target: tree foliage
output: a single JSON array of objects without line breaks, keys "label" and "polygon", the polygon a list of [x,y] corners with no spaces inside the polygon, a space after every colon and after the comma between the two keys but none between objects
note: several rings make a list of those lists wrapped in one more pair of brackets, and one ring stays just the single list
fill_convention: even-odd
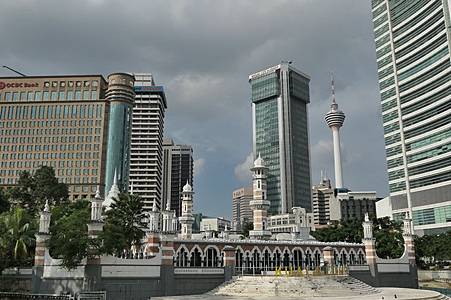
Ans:
[{"label": "tree foliage", "polygon": [[247,221],[246,223],[245,221],[242,227],[242,230],[243,234],[245,237],[249,237],[249,231],[253,230],[253,222]]},{"label": "tree foliage", "polygon": [[445,262],[451,260],[451,231],[436,235],[427,235],[420,237],[415,237],[415,246],[417,262],[422,266],[424,266],[427,264],[432,265],[439,266]]},{"label": "tree foliage", "polygon": [[55,175],[54,168],[47,166],[40,166],[32,175],[30,172],[26,171],[21,172],[18,183],[11,191],[11,201],[17,204],[21,207],[27,210],[30,214],[34,215],[41,210],[47,199],[51,205],[57,205],[60,203],[67,202],[69,193],[67,185],[59,182]]},{"label": "tree foliage", "polygon": [[144,216],[142,199],[136,195],[120,194],[111,207],[111,209],[106,212],[106,216],[104,230],[102,236],[104,247],[103,252],[110,254],[120,253],[124,250],[130,249],[132,245],[140,243],[145,233],[143,230],[145,223],[143,222]]},{"label": "tree foliage", "polygon": [[[404,242],[402,236],[401,224],[398,222],[392,221],[388,218],[382,218],[373,220],[373,234],[376,239],[376,252],[380,258],[393,258],[400,257],[404,251]],[[319,229],[310,233],[318,240],[325,242],[339,242],[337,241],[356,243],[361,243],[363,238],[363,232],[362,221],[358,220],[351,220],[343,222],[336,223],[328,227]]]},{"label": "tree foliage", "polygon": [[16,208],[0,215],[0,271],[6,268],[22,266],[28,266],[32,265],[34,253],[35,241],[34,235],[36,232],[36,224],[34,219],[22,208]]},{"label": "tree foliage", "polygon": [[9,195],[8,194],[5,190],[0,188],[0,214],[6,212],[10,209]]},{"label": "tree foliage", "polygon": [[89,202],[84,200],[71,203],[66,205],[59,205],[52,210],[52,215],[50,227],[50,232],[51,236],[48,242],[51,257],[62,259],[62,266],[68,269],[72,269],[79,265],[83,258],[87,257],[90,244],[87,229],[87,225],[90,220],[90,206]]}]

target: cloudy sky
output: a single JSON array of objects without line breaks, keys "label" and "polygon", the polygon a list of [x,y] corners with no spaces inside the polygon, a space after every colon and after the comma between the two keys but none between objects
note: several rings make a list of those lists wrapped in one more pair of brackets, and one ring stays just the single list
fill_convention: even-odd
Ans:
[{"label": "cloudy sky", "polygon": [[[157,83],[165,86],[168,102],[168,108],[165,120],[165,135],[180,143],[193,145],[195,155],[195,209],[209,215],[231,216],[231,194],[233,190],[250,183],[249,167],[252,142],[250,88],[247,79],[249,74],[286,60],[292,60],[297,68],[311,76],[310,133],[312,164],[312,183],[318,183],[321,169],[333,176],[333,164],[331,134],[324,122],[323,115],[328,111],[330,98],[329,71],[335,72],[337,101],[347,117],[342,131],[344,181],[346,186],[354,190],[376,190],[381,197],[388,194],[383,138],[369,0],[143,0],[139,1],[99,0],[62,1],[58,0],[15,0],[5,2],[0,11],[0,65],[7,65],[30,75],[71,74],[106,74],[117,71],[136,72],[152,72]],[[0,76],[11,76],[10,72],[2,68]]]}]

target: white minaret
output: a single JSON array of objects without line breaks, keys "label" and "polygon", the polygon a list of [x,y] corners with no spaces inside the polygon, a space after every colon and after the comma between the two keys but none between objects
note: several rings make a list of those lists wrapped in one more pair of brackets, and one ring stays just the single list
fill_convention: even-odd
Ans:
[{"label": "white minaret", "polygon": [[194,193],[188,181],[183,188],[182,195],[182,211],[179,220],[181,224],[181,238],[186,239],[191,239],[192,233],[192,225],[194,221],[192,210],[193,203],[192,198]]},{"label": "white minaret", "polygon": [[259,154],[258,158],[254,161],[254,165],[251,169],[253,176],[253,200],[251,200],[249,204],[253,212],[253,224],[254,228],[249,232],[250,238],[261,239],[267,239],[271,236],[271,232],[267,230],[267,222],[268,210],[270,206],[270,201],[267,200],[267,173],[268,169],[265,165],[264,161]]},{"label": "white minaret", "polygon": [[335,177],[335,188],[343,188],[342,167],[341,160],[340,141],[339,130],[343,125],[345,118],[345,114],[338,109],[338,105],[336,102],[335,97],[334,80],[332,76],[331,80],[332,96],[332,100],[331,109],[325,116],[325,120],[328,126],[331,128],[333,136],[334,157]]}]

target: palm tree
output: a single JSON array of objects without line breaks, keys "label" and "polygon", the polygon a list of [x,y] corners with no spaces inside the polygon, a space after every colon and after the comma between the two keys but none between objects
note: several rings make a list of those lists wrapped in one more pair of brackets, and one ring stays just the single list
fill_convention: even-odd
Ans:
[{"label": "palm tree", "polygon": [[8,244],[10,249],[12,249],[12,258],[18,262],[25,262],[30,256],[30,251],[34,243],[34,235],[36,231],[29,217],[24,209],[20,208],[15,208],[8,213],[4,214],[0,222],[4,224],[4,228],[6,229],[6,234],[2,238],[1,244]]}]

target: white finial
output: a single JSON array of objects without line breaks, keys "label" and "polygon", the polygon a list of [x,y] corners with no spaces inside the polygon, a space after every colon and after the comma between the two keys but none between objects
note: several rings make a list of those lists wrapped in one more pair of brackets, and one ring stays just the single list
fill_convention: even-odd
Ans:
[{"label": "white finial", "polygon": [[131,182],[130,185],[130,193],[132,196],[133,192],[133,187],[134,189],[133,184],[133,182]]},{"label": "white finial", "polygon": [[113,181],[113,185],[117,185],[117,169],[115,168]]},{"label": "white finial", "polygon": [[170,200],[167,200],[166,206],[166,210],[169,211],[170,211],[170,203],[171,205]]},{"label": "white finial", "polygon": [[156,201],[154,200],[153,202],[152,211],[155,212],[157,211]]},{"label": "white finial", "polygon": [[321,178],[320,182],[322,182],[324,179],[323,169],[322,171],[321,169]]},{"label": "white finial", "polygon": [[100,188],[98,184],[97,187],[95,197],[97,199],[101,199],[100,190]]},{"label": "white finial", "polygon": [[44,212],[50,212],[50,208],[49,205],[48,200],[47,198],[45,204],[44,208]]},{"label": "white finial", "polygon": [[369,222],[369,216],[367,211],[365,214],[365,222]]}]

